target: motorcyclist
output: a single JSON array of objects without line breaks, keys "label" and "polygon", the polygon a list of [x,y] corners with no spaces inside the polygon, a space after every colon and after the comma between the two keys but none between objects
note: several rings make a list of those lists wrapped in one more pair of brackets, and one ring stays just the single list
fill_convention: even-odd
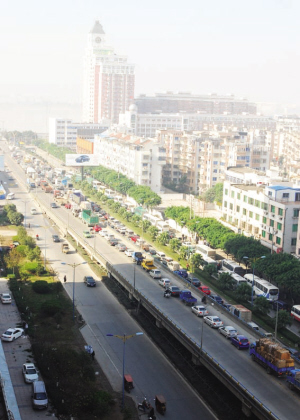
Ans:
[{"label": "motorcyclist", "polygon": [[36,234],[36,238],[38,241],[39,237],[39,236],[40,235]]}]

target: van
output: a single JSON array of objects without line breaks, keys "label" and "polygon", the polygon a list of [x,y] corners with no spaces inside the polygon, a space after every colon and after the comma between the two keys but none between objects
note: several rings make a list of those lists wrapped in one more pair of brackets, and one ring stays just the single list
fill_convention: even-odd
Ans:
[{"label": "van", "polygon": [[37,215],[37,211],[36,208],[31,208],[31,212],[30,210],[31,214],[32,215]]},{"label": "van", "polygon": [[32,404],[34,409],[46,409],[48,406],[48,399],[46,390],[45,385],[43,381],[36,381],[32,383]]},{"label": "van", "polygon": [[165,253],[161,252],[158,252],[156,253],[159,259],[165,258],[166,257]]},{"label": "van", "polygon": [[10,193],[6,195],[8,196],[6,198],[9,200],[11,200],[15,198],[15,194],[14,193]]},{"label": "van", "polygon": [[259,326],[253,322],[248,322],[247,325],[256,331],[259,331]]}]

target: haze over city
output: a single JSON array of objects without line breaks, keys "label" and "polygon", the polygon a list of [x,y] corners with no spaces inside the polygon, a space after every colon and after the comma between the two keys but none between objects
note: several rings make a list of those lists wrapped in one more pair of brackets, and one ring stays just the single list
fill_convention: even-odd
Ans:
[{"label": "haze over city", "polygon": [[48,117],[64,116],[79,121],[81,116],[83,61],[88,33],[96,19],[100,21],[107,36],[117,51],[128,56],[129,62],[135,64],[135,96],[144,93],[151,94],[168,90],[201,93],[233,94],[237,97],[245,97],[259,104],[259,110],[265,114],[299,112],[300,104],[297,86],[297,78],[300,68],[298,47],[299,43],[299,29],[297,20],[300,4],[292,0],[277,0],[253,1],[247,4],[234,0],[227,1],[215,0],[211,2],[188,0],[184,2],[166,0],[162,2],[155,0],[151,2],[151,8],[145,7],[135,0],[125,3],[119,0],[108,3],[91,0],[85,1],[41,2],[30,0],[25,3],[19,0],[2,5],[0,21],[1,40],[0,45],[2,64],[0,71],[0,128],[47,132]]}]

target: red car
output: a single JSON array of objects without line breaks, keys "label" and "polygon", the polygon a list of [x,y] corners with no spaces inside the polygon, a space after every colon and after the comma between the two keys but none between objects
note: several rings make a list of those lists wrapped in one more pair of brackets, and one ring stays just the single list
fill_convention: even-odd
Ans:
[{"label": "red car", "polygon": [[70,203],[66,203],[65,206],[66,209],[71,209],[71,204]]},{"label": "red car", "polygon": [[130,239],[134,242],[138,241],[137,240],[137,239],[141,238],[137,235],[133,236],[131,236]]},{"label": "red car", "polygon": [[93,228],[94,231],[97,232],[101,231],[102,229],[99,225],[95,225]]},{"label": "red car", "polygon": [[200,285],[202,286],[198,287],[198,289],[207,295],[210,295],[211,294],[211,290],[206,286],[204,285]]}]

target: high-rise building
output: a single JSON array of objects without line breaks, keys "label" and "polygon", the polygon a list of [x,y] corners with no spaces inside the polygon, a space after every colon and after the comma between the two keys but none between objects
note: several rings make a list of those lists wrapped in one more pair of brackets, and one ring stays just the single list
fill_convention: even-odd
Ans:
[{"label": "high-rise building", "polygon": [[83,99],[83,121],[89,123],[98,123],[104,119],[109,120],[113,123],[119,122],[119,114],[125,112],[134,101],[134,86],[135,82],[134,65],[127,62],[127,56],[117,54],[112,46],[109,45],[106,39],[106,35],[99,21],[96,21],[91,31],[89,32],[84,64]]}]

